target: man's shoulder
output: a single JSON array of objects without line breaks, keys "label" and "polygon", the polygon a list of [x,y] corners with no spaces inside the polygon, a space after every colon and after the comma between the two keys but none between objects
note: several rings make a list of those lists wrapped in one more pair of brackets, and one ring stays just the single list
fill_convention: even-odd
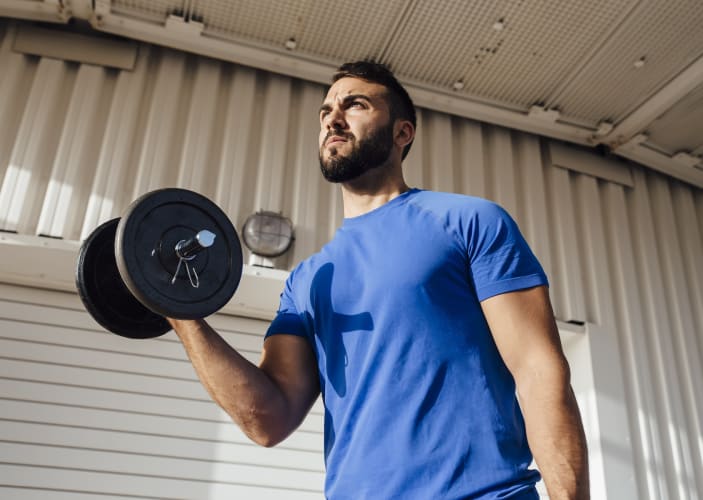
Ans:
[{"label": "man's shoulder", "polygon": [[310,255],[298,263],[292,270],[290,274],[291,277],[296,276],[301,277],[309,273],[313,269],[319,267],[319,263],[321,258],[321,254],[322,250],[317,252]]},{"label": "man's shoulder", "polygon": [[419,190],[412,199],[412,203],[416,206],[439,213],[457,213],[470,216],[473,215],[490,214],[503,211],[503,209],[495,202],[488,199],[470,195],[437,191]]},{"label": "man's shoulder", "polygon": [[430,204],[445,205],[449,207],[459,206],[481,206],[487,204],[495,204],[495,202],[485,198],[466,194],[428,190],[417,190],[413,198],[413,202]]},{"label": "man's shoulder", "polygon": [[298,282],[311,280],[325,265],[333,264],[335,251],[334,248],[334,238],[328,242],[319,250],[300,261],[291,271],[288,280]]}]

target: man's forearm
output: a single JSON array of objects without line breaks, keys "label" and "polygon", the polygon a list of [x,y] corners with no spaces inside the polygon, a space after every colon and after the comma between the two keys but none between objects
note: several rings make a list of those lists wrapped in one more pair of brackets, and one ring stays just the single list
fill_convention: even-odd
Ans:
[{"label": "man's forearm", "polygon": [[520,400],[526,423],[529,444],[546,485],[551,500],[585,500],[589,498],[589,484],[587,447],[579,410],[572,390],[567,381],[546,377],[530,385],[529,394],[524,394]]},{"label": "man's forearm", "polygon": [[246,359],[228,344],[203,320],[180,320],[168,319],[181,340],[200,380],[210,395],[254,442],[268,446],[279,440],[276,436],[287,435],[288,431],[280,417],[286,414],[284,397],[280,390],[264,371]]}]

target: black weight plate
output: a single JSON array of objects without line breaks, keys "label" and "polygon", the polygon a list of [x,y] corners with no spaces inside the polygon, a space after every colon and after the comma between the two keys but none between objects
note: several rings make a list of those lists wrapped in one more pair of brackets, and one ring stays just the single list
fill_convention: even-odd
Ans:
[{"label": "black weight plate", "polygon": [[164,317],[156,314],[144,306],[130,293],[120,276],[115,259],[114,242],[119,219],[113,219],[97,227],[82,244],[79,251],[76,273],[76,284],[80,298],[88,312],[104,328],[116,334],[130,338],[152,338],[162,335],[170,330],[170,326]]},{"label": "black weight plate", "polygon": [[[193,191],[174,188],[166,188],[148,193],[135,200],[127,209],[118,226],[115,241],[115,254],[120,275],[131,292],[147,307],[158,314],[169,317],[187,319],[205,318],[221,308],[231,299],[239,284],[242,272],[242,251],[236,230],[223,211],[209,199]],[[187,264],[197,275],[198,287],[193,286],[187,274],[184,261],[178,269],[179,258],[175,255],[175,246],[179,241],[191,238],[201,230],[208,230],[215,234],[214,244],[200,252]],[[178,268],[176,280],[171,282]]]}]

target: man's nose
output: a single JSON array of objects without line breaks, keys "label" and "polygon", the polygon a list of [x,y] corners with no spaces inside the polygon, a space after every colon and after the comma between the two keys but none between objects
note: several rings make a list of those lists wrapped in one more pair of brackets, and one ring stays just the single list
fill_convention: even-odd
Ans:
[{"label": "man's nose", "polygon": [[347,126],[344,114],[342,109],[338,106],[334,106],[329,112],[325,119],[325,126],[328,130],[335,129],[345,129]]}]

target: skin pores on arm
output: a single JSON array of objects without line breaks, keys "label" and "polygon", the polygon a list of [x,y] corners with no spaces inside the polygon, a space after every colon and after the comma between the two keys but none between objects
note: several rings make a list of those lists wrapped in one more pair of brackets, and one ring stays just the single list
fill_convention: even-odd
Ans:
[{"label": "skin pores on arm", "polygon": [[274,335],[265,341],[260,366],[251,363],[234,349],[203,320],[180,320],[168,319],[182,342],[199,379],[212,397],[253,441],[264,446],[272,446],[283,440],[300,425],[320,392],[314,355],[306,339],[289,335]]},{"label": "skin pores on arm", "polygon": [[497,295],[483,301],[481,305],[500,354],[515,380],[520,406],[524,415],[529,445],[543,478],[551,499],[585,500],[589,498],[588,465],[586,442],[580,415],[570,383],[570,371],[562,349],[546,286]]}]

